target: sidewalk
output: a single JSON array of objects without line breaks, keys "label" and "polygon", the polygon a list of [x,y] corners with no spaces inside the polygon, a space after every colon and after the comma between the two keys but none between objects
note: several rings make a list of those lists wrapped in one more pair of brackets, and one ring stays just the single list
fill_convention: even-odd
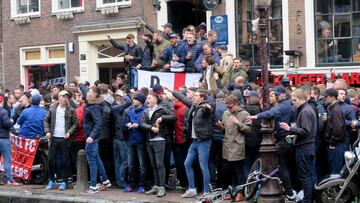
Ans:
[{"label": "sidewalk", "polygon": [[195,200],[194,198],[186,199],[180,197],[182,193],[181,192],[171,191],[167,192],[166,196],[162,198],[158,198],[154,195],[149,195],[134,193],[125,193],[120,189],[113,187],[95,194],[77,193],[73,189],[69,189],[62,191],[55,189],[49,191],[45,190],[46,185],[25,185],[17,187],[4,185],[0,187],[0,202],[15,202],[19,203],[26,202],[42,203],[49,202],[53,203],[70,202],[76,203],[79,202],[100,203],[117,202],[139,202],[176,203],[189,203]]}]

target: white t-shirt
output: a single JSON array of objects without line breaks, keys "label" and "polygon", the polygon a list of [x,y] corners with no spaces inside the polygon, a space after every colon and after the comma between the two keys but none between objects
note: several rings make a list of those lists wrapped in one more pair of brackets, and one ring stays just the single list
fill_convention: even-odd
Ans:
[{"label": "white t-shirt", "polygon": [[65,112],[66,108],[59,105],[57,108],[56,113],[56,119],[55,123],[54,134],[53,136],[59,138],[64,138],[66,132],[65,131]]}]

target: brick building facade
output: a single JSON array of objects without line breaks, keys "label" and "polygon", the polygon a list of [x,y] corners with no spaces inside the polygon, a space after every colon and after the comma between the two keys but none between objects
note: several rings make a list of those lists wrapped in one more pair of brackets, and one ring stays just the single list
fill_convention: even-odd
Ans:
[{"label": "brick building facade", "polygon": [[[20,1],[1,1],[3,32],[3,56],[5,86],[10,89],[21,83],[28,87],[41,84],[68,81],[75,75],[80,75],[82,79],[92,82],[99,79],[108,83],[123,67],[123,59],[118,51],[111,48],[106,36],[109,32],[119,42],[123,41],[128,33],[134,34],[141,45],[141,36],[146,30],[138,19],[142,19],[155,28],[159,28],[168,21],[174,24],[176,30],[181,30],[183,25],[177,25],[184,21],[197,25],[201,22],[205,22],[209,25],[211,15],[227,15],[228,21],[229,52],[250,61],[253,68],[259,67],[258,47],[256,43],[257,33],[251,30],[251,21],[257,17],[254,7],[250,1],[244,0],[222,0],[215,10],[205,12],[193,3],[202,1],[182,0],[163,0],[159,1],[137,0],[95,0],[91,1],[77,0],[26,0],[27,4],[21,6],[14,3]],[[274,74],[297,73],[328,73],[331,68],[336,67],[338,72],[359,72],[360,44],[360,7],[358,1],[348,1],[349,5],[343,2],[337,5],[336,1],[331,0],[330,6],[311,1],[297,0],[273,0],[269,13],[272,17],[269,27],[269,41],[271,69]],[[331,39],[337,42],[333,50],[332,61],[323,62],[318,53],[318,42],[325,40],[316,34],[319,29],[316,19],[323,14],[329,25],[333,29]],[[337,20],[336,15],[348,12],[347,8],[351,10],[349,16],[350,22]],[[294,50],[302,52],[302,56],[296,57],[284,55],[286,50]],[[40,2],[38,8],[33,2]],[[348,33],[347,29],[351,29],[349,37]],[[159,3],[158,8],[153,5]]]}]

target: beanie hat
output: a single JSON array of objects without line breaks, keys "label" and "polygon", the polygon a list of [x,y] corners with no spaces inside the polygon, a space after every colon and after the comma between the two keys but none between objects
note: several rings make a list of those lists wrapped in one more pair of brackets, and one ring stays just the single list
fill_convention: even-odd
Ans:
[{"label": "beanie hat", "polygon": [[156,94],[160,94],[164,93],[164,91],[163,87],[159,84],[155,84],[153,87],[153,92]]},{"label": "beanie hat", "polygon": [[144,94],[140,93],[138,93],[132,98],[139,101],[143,104],[146,100],[146,96],[145,98]]}]

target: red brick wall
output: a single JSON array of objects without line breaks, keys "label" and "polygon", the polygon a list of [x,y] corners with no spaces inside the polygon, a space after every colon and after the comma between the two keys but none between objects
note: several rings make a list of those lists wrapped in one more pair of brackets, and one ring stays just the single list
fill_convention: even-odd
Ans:
[{"label": "red brick wall", "polygon": [[78,41],[77,36],[72,33],[71,29],[75,23],[98,20],[126,18],[142,16],[143,11],[142,7],[142,3],[144,3],[144,10],[146,21],[154,25],[156,21],[156,13],[153,12],[152,5],[152,1],[146,0],[132,0],[132,6],[128,8],[119,8],[119,14],[112,16],[103,16],[100,11],[96,11],[96,0],[86,1],[84,6],[85,10],[84,13],[80,13],[74,14],[74,19],[65,21],[63,20],[58,20],[55,15],[51,15],[51,1],[41,1],[41,18],[31,18],[31,24],[19,25],[10,19],[11,13],[10,1],[3,1],[3,9],[4,44],[4,64],[5,84],[7,88],[13,88],[20,84],[20,75],[19,48],[26,46],[33,46],[59,44],[66,44],[69,42],[74,42],[75,46],[75,53],[66,53],[67,57],[68,77],[72,77],[79,74],[79,64]]},{"label": "red brick wall", "polygon": [[290,50],[297,50],[302,51],[303,55],[300,59],[300,66],[305,68],[306,64],[306,43],[305,32],[306,34],[305,25],[305,11],[304,0],[289,0],[289,12],[288,10],[289,18],[289,32]]}]

